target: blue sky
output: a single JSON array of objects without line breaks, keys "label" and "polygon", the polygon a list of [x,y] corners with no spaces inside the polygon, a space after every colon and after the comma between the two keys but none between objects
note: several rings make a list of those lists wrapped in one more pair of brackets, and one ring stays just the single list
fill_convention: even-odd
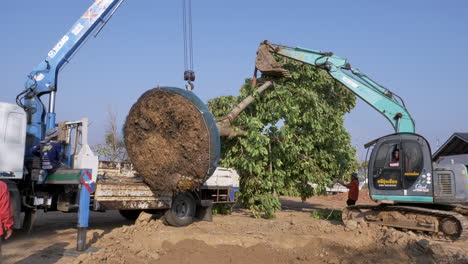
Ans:
[{"label": "blue sky", "polygon": [[[236,94],[244,79],[252,75],[256,49],[261,41],[267,39],[274,43],[333,52],[348,59],[352,65],[402,97],[416,122],[416,131],[428,138],[435,151],[438,139],[442,143],[454,132],[468,132],[468,110],[467,106],[468,75],[465,67],[468,60],[468,1],[432,1],[426,0],[358,1],[262,1],[220,1],[193,1],[194,51],[195,69],[197,73],[196,94],[203,100],[223,95]],[[181,1],[140,1],[127,0],[98,37],[90,39],[60,74],[56,108],[58,120],[76,120],[86,116],[91,120],[90,141],[92,145],[102,141],[106,119],[106,111],[110,107],[116,111],[122,125],[130,107],[143,92],[158,85],[183,87],[183,55]],[[72,1],[52,0],[34,1],[4,1],[0,10],[2,20],[0,48],[2,59],[0,66],[1,89],[0,102],[14,102],[15,97],[23,88],[28,74],[93,2],[89,0]],[[358,101],[358,106],[347,115],[345,125],[352,136],[353,144],[359,148],[359,157],[364,158],[363,144],[382,135],[392,133],[393,129],[386,119],[362,101]]]}]

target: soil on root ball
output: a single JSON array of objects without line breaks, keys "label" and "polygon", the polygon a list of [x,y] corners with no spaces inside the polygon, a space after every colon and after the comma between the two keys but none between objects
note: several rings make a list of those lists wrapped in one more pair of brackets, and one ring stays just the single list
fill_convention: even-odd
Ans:
[{"label": "soil on root ball", "polygon": [[132,107],[127,117],[124,128],[124,136],[126,148],[130,159],[139,174],[147,184],[157,191],[170,192],[191,189],[204,182],[209,166],[209,134],[200,111],[187,99],[182,96],[160,88],[155,88],[144,93]]}]

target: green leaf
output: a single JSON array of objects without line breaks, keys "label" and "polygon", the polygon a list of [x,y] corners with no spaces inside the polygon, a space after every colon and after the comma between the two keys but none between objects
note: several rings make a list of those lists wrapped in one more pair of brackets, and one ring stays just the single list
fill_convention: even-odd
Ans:
[{"label": "green leaf", "polygon": [[[353,93],[329,77],[327,73],[308,65],[304,65],[293,61],[287,61],[284,67],[290,71],[292,78],[275,79],[274,89],[268,89],[261,95],[255,94],[256,101],[247,108],[234,122],[234,126],[248,132],[246,136],[232,139],[222,139],[222,154],[221,165],[236,168],[241,177],[241,193],[239,199],[243,206],[251,210],[255,217],[273,218],[281,207],[277,195],[295,195],[304,199],[324,192],[326,187],[332,183],[334,178],[343,177],[356,169],[355,150],[351,145],[351,138],[343,126],[344,114],[350,111],[356,104],[356,99]],[[254,94],[255,87],[251,86],[251,79],[246,79],[237,96],[223,96],[209,100],[208,107],[215,117],[223,117],[244,98]],[[264,83],[268,78],[258,78],[258,84]],[[313,189],[311,183],[318,184]]]}]

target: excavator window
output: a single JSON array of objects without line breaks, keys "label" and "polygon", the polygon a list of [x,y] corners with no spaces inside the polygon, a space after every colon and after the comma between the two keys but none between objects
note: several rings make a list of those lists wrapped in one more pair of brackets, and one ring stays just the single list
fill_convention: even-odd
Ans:
[{"label": "excavator window", "polygon": [[374,167],[377,168],[381,168],[385,167],[386,162],[387,158],[387,153],[389,150],[389,144],[384,144],[386,145],[382,145],[377,153],[377,157],[376,158]]},{"label": "excavator window", "polygon": [[377,189],[388,190],[392,190],[401,189],[402,184],[401,179],[402,170],[400,164],[400,145],[393,143],[387,143],[381,145],[377,151],[377,155],[375,160],[374,167],[373,175],[374,185]]},{"label": "excavator window", "polygon": [[404,150],[403,159],[403,172],[404,187],[407,188],[411,187],[417,179],[421,172],[423,168],[423,158],[421,146],[418,142],[414,141],[404,141],[402,145]]},{"label": "excavator window", "polygon": [[377,151],[377,154],[374,163],[373,175],[374,185],[377,189],[386,190],[395,190],[408,189],[415,183],[423,168],[423,156],[421,146],[417,141],[407,140],[400,140],[398,143],[392,142],[382,144]]}]

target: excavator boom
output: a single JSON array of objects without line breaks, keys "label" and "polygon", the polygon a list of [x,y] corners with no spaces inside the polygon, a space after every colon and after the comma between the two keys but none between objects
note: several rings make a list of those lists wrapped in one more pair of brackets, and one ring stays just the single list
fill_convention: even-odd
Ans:
[{"label": "excavator boom", "polygon": [[283,64],[275,60],[273,54],[275,54],[307,64],[315,66],[328,72],[330,76],[345,86],[367,103],[387,118],[394,128],[396,133],[406,132],[411,133],[415,133],[415,125],[413,120],[406,108],[402,99],[384,87],[378,84],[357,69],[352,68],[346,59],[337,56],[330,52],[324,52],[295,47],[296,48],[272,44],[267,41],[263,41],[257,51],[256,68],[261,71],[263,75],[279,77],[290,77],[289,72],[283,68]]}]

